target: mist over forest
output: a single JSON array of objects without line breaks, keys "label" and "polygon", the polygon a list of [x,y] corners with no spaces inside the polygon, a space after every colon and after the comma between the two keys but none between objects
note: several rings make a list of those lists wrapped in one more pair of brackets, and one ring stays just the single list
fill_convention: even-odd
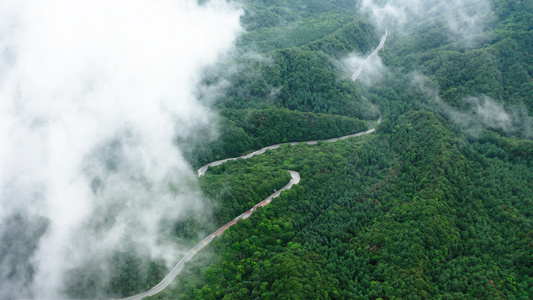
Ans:
[{"label": "mist over forest", "polygon": [[[139,295],[157,285],[182,260],[186,260],[180,273],[152,299],[464,299],[531,299],[533,294],[533,2],[526,0],[292,0],[196,0],[30,1],[2,0],[0,4],[0,299],[113,299]],[[214,161],[246,155],[273,144],[318,141],[311,144],[284,145],[259,155],[211,166],[201,178],[198,169]],[[299,173],[301,180],[265,206],[249,209],[291,181],[288,169]],[[247,210],[250,216],[242,219],[197,251],[195,247],[217,230]],[[333,142],[327,140],[376,128],[374,132]]]}]

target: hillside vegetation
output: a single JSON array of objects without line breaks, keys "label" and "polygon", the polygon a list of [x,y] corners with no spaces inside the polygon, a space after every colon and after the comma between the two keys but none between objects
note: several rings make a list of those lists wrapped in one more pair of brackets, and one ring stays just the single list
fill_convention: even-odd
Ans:
[{"label": "hillside vegetation", "polygon": [[[389,27],[391,34],[380,54],[387,69],[380,79],[368,85],[352,81],[340,61],[352,52],[367,55],[376,46],[382,33],[375,30],[369,17],[357,10],[351,1],[323,1],[243,0],[245,14],[241,20],[247,31],[238,43],[242,53],[254,52],[212,70],[203,85],[208,88],[227,82],[214,103],[219,114],[220,136],[180,141],[192,164],[199,166],[214,160],[241,155],[271,144],[329,138],[365,130],[382,114],[383,122],[374,134],[332,143],[324,142],[312,145],[285,146],[250,159],[231,162],[210,169],[200,180],[203,189],[213,202],[213,227],[226,223],[289,181],[288,169],[300,172],[302,181],[247,219],[239,222],[195,256],[172,286],[154,299],[466,299],[531,299],[533,295],[533,64],[533,5],[531,1],[491,0],[493,17],[484,24],[485,28],[474,40],[451,39],[443,21],[412,23],[403,33]],[[176,236],[193,238],[212,229],[193,220],[176,227]]]}]

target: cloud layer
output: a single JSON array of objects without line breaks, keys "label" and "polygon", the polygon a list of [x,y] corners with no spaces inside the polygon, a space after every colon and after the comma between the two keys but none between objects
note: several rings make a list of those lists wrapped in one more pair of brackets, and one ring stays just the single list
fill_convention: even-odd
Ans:
[{"label": "cloud layer", "polygon": [[[130,0],[52,1],[24,1],[8,0],[0,2],[0,183],[0,243],[10,243],[0,247],[0,298],[27,297],[52,298],[61,297],[65,272],[108,252],[134,245],[154,258],[164,258],[168,263],[176,258],[176,247],[162,239],[160,225],[164,220],[180,218],[185,214],[202,212],[203,199],[195,184],[195,173],[186,163],[173,141],[197,128],[208,126],[211,112],[194,98],[202,68],[217,62],[221,54],[229,50],[240,31],[239,18],[242,11],[221,0],[215,0],[200,6],[194,0],[171,1]],[[24,254],[16,254],[25,248]]]},{"label": "cloud layer", "polygon": [[524,105],[517,106],[506,109],[502,104],[491,98],[485,95],[470,96],[463,98],[463,104],[469,109],[461,110],[453,107],[440,98],[438,87],[427,78],[419,74],[415,74],[412,81],[414,86],[422,91],[429,98],[429,103],[433,106],[442,114],[448,117],[451,121],[462,129],[463,133],[472,138],[478,138],[482,131],[487,128],[496,129],[508,135],[513,135],[528,139],[533,139],[533,119],[529,115],[527,109]]},{"label": "cloud layer", "polygon": [[474,0],[470,1],[456,0],[361,0],[357,2],[361,10],[368,13],[372,17],[379,29],[388,28],[400,33],[406,31],[408,26],[416,22],[441,22],[445,24],[449,31],[451,39],[466,39],[471,40],[476,38],[475,35],[483,32],[487,22],[493,15],[490,4],[488,0]]}]

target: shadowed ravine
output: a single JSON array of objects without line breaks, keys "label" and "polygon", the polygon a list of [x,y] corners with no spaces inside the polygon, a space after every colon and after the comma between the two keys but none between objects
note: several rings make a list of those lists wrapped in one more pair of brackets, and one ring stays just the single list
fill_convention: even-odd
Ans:
[{"label": "shadowed ravine", "polygon": [[[284,191],[291,188],[294,184],[298,184],[300,180],[300,174],[295,171],[288,170],[290,173],[292,178],[288,184],[265,199],[258,203],[252,208],[246,211],[218,229],[198,243],[190,250],[186,254],[163,279],[163,280],[148,291],[122,299],[141,299],[145,297],[152,296],[160,292],[166,288],[182,270],[186,262],[187,262],[199,251],[211,242],[215,237],[219,236],[227,229],[238,222],[238,220],[247,218],[252,215],[252,214],[257,207],[263,207],[269,204],[272,200],[280,195]],[[272,145],[243,156],[216,161],[201,167],[198,171],[198,176],[200,177],[205,175],[205,173],[210,166],[217,166],[231,160],[243,159],[247,159],[257,155],[265,153],[268,150],[272,150],[278,148],[283,145],[295,145],[303,143],[309,144],[311,145],[316,144],[320,141],[316,140],[315,141],[295,142],[291,142]],[[373,128],[366,131],[353,134],[325,140],[322,142],[334,142],[352,137],[362,136],[373,132],[377,129]],[[378,120],[378,124],[381,123],[381,114]]]}]

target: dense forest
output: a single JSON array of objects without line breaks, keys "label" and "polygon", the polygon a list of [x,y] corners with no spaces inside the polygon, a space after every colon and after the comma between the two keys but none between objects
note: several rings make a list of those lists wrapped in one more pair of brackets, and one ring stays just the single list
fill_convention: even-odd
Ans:
[{"label": "dense forest", "polygon": [[[342,61],[354,54],[366,56],[376,47],[383,33],[359,1],[336,0],[288,1],[282,0],[242,1],[244,33],[238,41],[236,58],[207,70],[198,96],[213,105],[218,114],[219,132],[198,132],[196,136],[177,142],[193,166],[198,167],[215,160],[242,155],[272,144],[330,138],[366,130],[377,125],[377,133],[330,143],[287,145],[250,159],[233,161],[209,169],[198,183],[213,205],[210,224],[192,218],[173,225],[175,242],[191,245],[286,184],[290,178],[287,169],[301,173],[301,182],[249,218],[238,222],[193,258],[170,287],[152,298],[157,299],[460,299],[529,299],[533,298],[533,98],[533,1],[488,0],[491,15],[479,25],[481,29],[467,36],[452,36],[442,15],[419,16],[406,25],[390,28],[390,35],[380,54],[383,71],[369,83],[351,80],[349,69]],[[113,295],[130,295],[156,283],[165,271],[156,261],[136,277],[114,277]],[[136,273],[134,258],[123,257],[116,262],[124,275]],[[226,85],[213,100],[206,92],[226,81]],[[381,113],[384,121],[378,126],[375,121]]]}]

